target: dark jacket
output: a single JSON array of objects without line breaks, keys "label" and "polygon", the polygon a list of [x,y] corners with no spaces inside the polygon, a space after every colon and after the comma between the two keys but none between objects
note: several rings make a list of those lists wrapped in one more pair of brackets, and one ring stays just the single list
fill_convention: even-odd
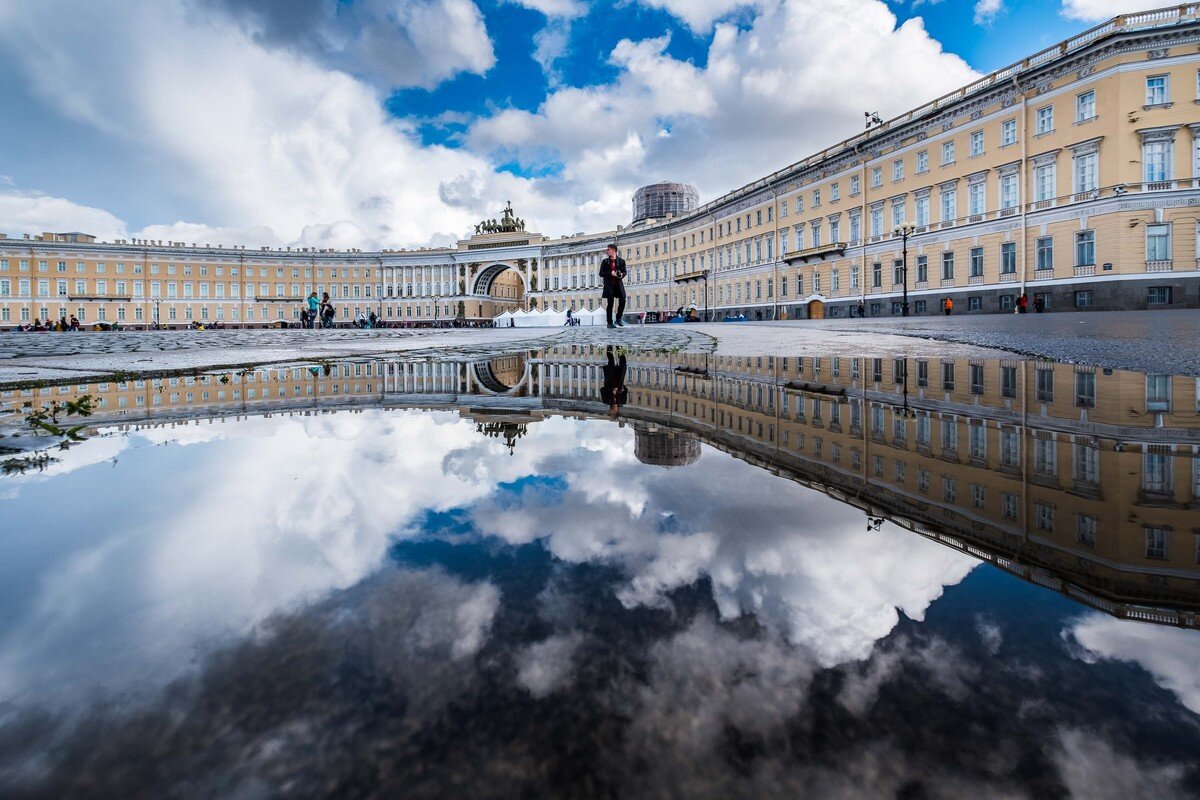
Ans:
[{"label": "dark jacket", "polygon": [[625,405],[628,399],[629,390],[625,384],[627,365],[626,355],[621,355],[618,361],[614,362],[613,354],[609,352],[607,356],[607,363],[602,368],[604,381],[601,390],[601,398],[606,405]]},{"label": "dark jacket", "polygon": [[625,260],[618,255],[616,259],[616,267],[619,277],[613,277],[611,263],[609,258],[605,257],[601,262],[598,272],[603,281],[603,288],[602,297],[607,298],[624,296],[624,290],[623,281],[627,274],[627,268]]}]

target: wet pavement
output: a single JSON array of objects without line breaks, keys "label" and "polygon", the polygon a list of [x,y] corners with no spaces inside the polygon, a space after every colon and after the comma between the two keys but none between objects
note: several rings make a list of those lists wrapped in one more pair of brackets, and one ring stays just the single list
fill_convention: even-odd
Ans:
[{"label": "wet pavement", "polygon": [[919,336],[942,342],[952,342],[1005,350],[1024,355],[1049,358],[1058,361],[1116,368],[1200,376],[1200,309],[1114,312],[1070,312],[935,316],[902,318],[828,320],[761,324],[795,326],[814,326],[834,330]]},{"label": "wet pavement", "polygon": [[778,356],[609,348],[577,339],[551,348],[455,360],[379,354],[189,376],[64,384],[0,392],[10,434],[35,410],[91,397],[91,417],[58,411],[55,426],[87,423],[83,442],[7,457],[0,496],[0,795],[6,798],[123,797],[1197,797],[1200,778],[1200,540],[1194,525],[1200,496],[1196,379],[969,355]]}]

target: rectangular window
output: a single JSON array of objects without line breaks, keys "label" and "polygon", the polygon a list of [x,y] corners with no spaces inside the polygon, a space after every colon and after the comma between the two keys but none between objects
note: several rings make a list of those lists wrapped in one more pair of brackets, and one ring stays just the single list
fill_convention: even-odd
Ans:
[{"label": "rectangular window", "polygon": [[955,161],[955,143],[952,141],[942,143],[942,158],[941,162],[942,166],[952,165]]},{"label": "rectangular window", "polygon": [[1081,514],[1076,514],[1076,539],[1079,544],[1091,547],[1095,547],[1096,541],[1097,519],[1092,516]]},{"label": "rectangular window", "polygon": [[1056,191],[1055,186],[1055,164],[1042,164],[1035,167],[1034,172],[1035,200],[1042,201],[1053,199]]},{"label": "rectangular window", "polygon": [[1074,306],[1080,308],[1092,307],[1093,303],[1093,294],[1091,290],[1080,290],[1073,293]]},{"label": "rectangular window", "polygon": [[1097,154],[1093,153],[1075,155],[1073,160],[1074,168],[1074,193],[1090,192],[1097,188]]},{"label": "rectangular window", "polygon": [[1145,534],[1145,548],[1146,558],[1153,559],[1166,559],[1168,556],[1168,530],[1164,528],[1148,526],[1144,528]]},{"label": "rectangular window", "polygon": [[1076,122],[1084,122],[1096,118],[1096,99],[1095,90],[1079,94],[1076,98]]},{"label": "rectangular window", "polygon": [[1037,400],[1040,402],[1053,402],[1054,386],[1054,372],[1050,369],[1036,369],[1036,380]]},{"label": "rectangular window", "polygon": [[1171,150],[1174,142],[1164,141],[1151,141],[1143,144],[1142,157],[1144,168],[1144,181],[1149,182],[1160,182],[1167,181],[1172,178],[1171,159]]},{"label": "rectangular window", "polygon": [[830,187],[830,195],[831,201],[836,201],[840,199],[840,183],[833,183]]},{"label": "rectangular window", "polygon": [[860,180],[859,176],[855,175],[850,178],[850,192],[851,196],[859,194],[860,190]]},{"label": "rectangular window", "polygon": [[1151,76],[1146,78],[1146,105],[1149,106],[1165,104],[1169,102],[1169,97],[1168,76],[1164,75]]},{"label": "rectangular window", "polygon": [[1151,224],[1146,226],[1146,261],[1171,261],[1171,224]]},{"label": "rectangular window", "polygon": [[1171,375],[1156,374],[1158,375],[1146,375],[1146,408],[1147,412],[1164,413],[1171,412]]},{"label": "rectangular window", "polygon": [[1171,304],[1173,300],[1172,286],[1162,286],[1160,287],[1148,287],[1148,305],[1165,304]]},{"label": "rectangular window", "polygon": [[1054,129],[1054,121],[1053,106],[1047,106],[1037,110],[1036,115],[1036,134],[1039,135],[1051,133]]},{"label": "rectangular window", "polygon": [[1001,394],[1003,397],[1012,398],[1016,396],[1017,382],[1017,369],[1013,366],[1001,366]]},{"label": "rectangular window", "polygon": [[968,297],[968,311],[982,311],[982,297],[977,296]]},{"label": "rectangular window", "polygon": [[1015,243],[1011,242],[1006,242],[1001,244],[1001,274],[1012,274],[1016,272],[1016,250]]},{"label": "rectangular window", "polygon": [[916,279],[919,283],[924,283],[928,281],[928,269],[927,256],[923,255],[917,256],[916,269],[917,274]]},{"label": "rectangular window", "polygon": [[970,249],[969,254],[969,277],[982,277],[984,270],[984,252],[982,247],[975,247]]},{"label": "rectangular window", "polygon": [[942,255],[942,280],[953,280],[954,276],[954,253],[951,251],[945,251]]},{"label": "rectangular window", "polygon": [[968,191],[968,202],[969,208],[968,213],[973,216],[981,215],[986,212],[986,185],[981,181],[969,184]]},{"label": "rectangular window", "polygon": [[916,154],[916,172],[919,174],[928,172],[929,168],[929,164],[928,151],[921,151]]},{"label": "rectangular window", "polygon": [[904,177],[904,163],[903,159],[898,159],[893,162],[893,181],[901,181]]},{"label": "rectangular window", "polygon": [[1053,237],[1041,237],[1036,240],[1036,269],[1040,271],[1053,269]]},{"label": "rectangular window", "polygon": [[871,184],[872,188],[879,188],[882,184],[882,167],[874,167],[872,170]]},{"label": "rectangular window", "polygon": [[1095,374],[1092,372],[1077,372],[1075,376],[1075,392],[1076,398],[1075,403],[1077,407],[1086,408],[1090,408],[1095,406]]},{"label": "rectangular window", "polygon": [[956,217],[956,189],[944,189],[941,194],[941,221],[946,222],[953,221]]},{"label": "rectangular window", "polygon": [[925,227],[929,225],[930,219],[930,203],[928,195],[924,194],[915,198],[915,211],[916,215],[915,224],[920,227]]},{"label": "rectangular window", "polygon": [[984,153],[984,131],[977,131],[970,134],[970,156],[978,156]]},{"label": "rectangular window", "polygon": [[1091,230],[1075,232],[1075,266],[1095,266],[1095,232]]},{"label": "rectangular window", "polygon": [[1007,146],[1015,143],[1017,139],[1016,130],[1016,119],[1002,122],[1001,135],[1001,146]]},{"label": "rectangular window", "polygon": [[874,262],[872,265],[872,288],[878,288],[882,286],[882,267],[881,262]]},{"label": "rectangular window", "polygon": [[1008,209],[1016,207],[1019,201],[1018,182],[1018,176],[1014,174],[1000,176],[1000,200],[1002,209]]}]

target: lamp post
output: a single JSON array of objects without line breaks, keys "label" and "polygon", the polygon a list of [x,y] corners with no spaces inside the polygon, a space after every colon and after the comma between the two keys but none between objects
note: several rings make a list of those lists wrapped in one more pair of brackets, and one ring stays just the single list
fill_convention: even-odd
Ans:
[{"label": "lamp post", "polygon": [[902,285],[902,317],[909,317],[909,306],[907,290],[907,239],[915,232],[915,225],[909,223],[905,223],[897,226],[893,230],[893,234],[902,238],[902,265],[901,269]]}]

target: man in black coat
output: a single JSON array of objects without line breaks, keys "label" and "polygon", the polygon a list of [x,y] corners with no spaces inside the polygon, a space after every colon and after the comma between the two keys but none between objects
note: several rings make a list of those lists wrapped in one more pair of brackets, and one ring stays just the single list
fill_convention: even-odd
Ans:
[{"label": "man in black coat", "polygon": [[[626,261],[618,255],[618,249],[614,243],[607,246],[607,256],[600,264],[599,274],[603,281],[603,290],[602,297],[607,301],[606,310],[607,324],[608,328],[624,326],[623,317],[626,301],[626,294],[623,281],[627,274]],[[617,309],[614,323],[614,301],[617,305]]]},{"label": "man in black coat", "polygon": [[621,351],[618,360],[614,361],[614,350],[611,345],[606,348],[607,363],[602,368],[604,381],[601,390],[601,400],[609,406],[609,414],[614,417],[618,415],[621,407],[627,403],[629,391],[625,383],[627,367],[627,359],[625,353]]}]

